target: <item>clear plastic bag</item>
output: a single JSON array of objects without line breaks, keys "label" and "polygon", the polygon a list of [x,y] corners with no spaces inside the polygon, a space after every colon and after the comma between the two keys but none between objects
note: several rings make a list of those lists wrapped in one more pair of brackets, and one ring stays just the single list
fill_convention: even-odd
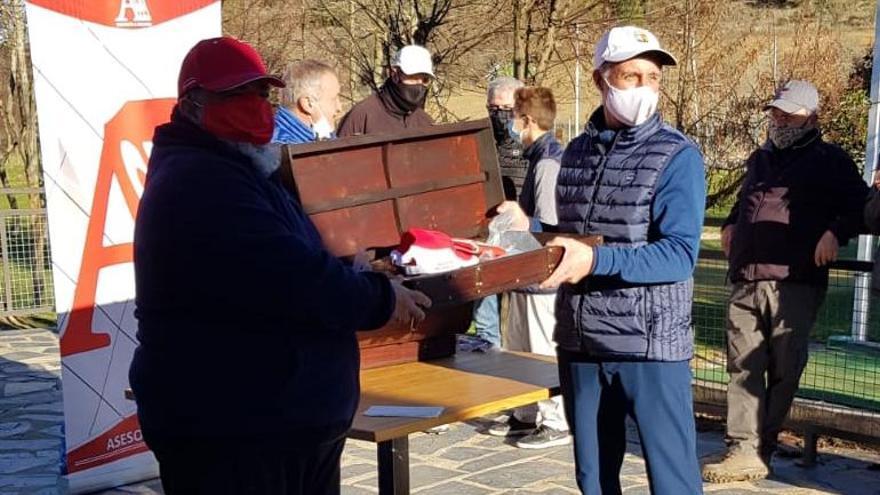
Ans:
[{"label": "clear plastic bag", "polygon": [[540,249],[542,246],[532,234],[527,231],[511,230],[514,216],[512,211],[508,211],[497,216],[492,219],[489,224],[489,236],[487,243],[498,246],[504,249],[508,255],[526,252]]},{"label": "clear plastic bag", "polygon": [[[529,231],[510,230],[513,223],[513,212],[505,212],[493,218],[489,224],[489,234],[488,243],[499,246],[505,249],[507,255],[522,253],[537,250],[543,247],[541,243]],[[515,290],[519,292],[530,294],[546,294],[555,293],[557,289],[539,289],[538,283]]]}]

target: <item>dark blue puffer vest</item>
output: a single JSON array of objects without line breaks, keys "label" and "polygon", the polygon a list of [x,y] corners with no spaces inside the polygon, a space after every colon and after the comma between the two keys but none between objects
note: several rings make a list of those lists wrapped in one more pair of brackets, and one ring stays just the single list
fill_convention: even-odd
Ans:
[{"label": "dark blue puffer vest", "polygon": [[543,160],[548,159],[560,162],[564,151],[563,147],[556,139],[550,131],[531,144],[524,152],[522,156],[528,160],[528,168],[519,199],[520,206],[529,217],[534,216],[536,207],[535,205],[536,165]]},{"label": "dark blue puffer vest", "polygon": [[[592,117],[585,133],[571,142],[563,155],[557,188],[557,203],[560,232],[603,235],[606,247],[638,248],[652,241],[657,234],[651,223],[652,201],[659,178],[673,157],[684,148],[694,146],[684,135],[663,123],[658,113],[640,126],[620,130],[611,144],[606,146],[599,139],[599,129],[604,127],[604,115],[601,107]],[[669,284],[643,285],[628,283],[615,276],[589,276],[577,285],[562,285],[557,302],[557,323],[555,339],[562,348],[586,353],[595,358],[661,361],[680,361],[690,359],[693,353],[693,339],[691,325],[692,279]]]}]

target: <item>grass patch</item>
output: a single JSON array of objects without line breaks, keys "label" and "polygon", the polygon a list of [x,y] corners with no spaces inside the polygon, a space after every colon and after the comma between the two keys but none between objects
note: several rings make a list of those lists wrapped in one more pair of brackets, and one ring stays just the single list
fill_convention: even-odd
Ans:
[{"label": "grass patch", "polygon": [[[26,262],[0,260],[0,298],[3,302],[2,310],[23,310],[50,307],[54,304],[54,290],[51,270],[47,267],[43,267],[42,273],[35,273],[37,268]],[[9,272],[9,280],[7,281],[5,272],[8,266]],[[7,292],[7,282],[9,288]]]}]

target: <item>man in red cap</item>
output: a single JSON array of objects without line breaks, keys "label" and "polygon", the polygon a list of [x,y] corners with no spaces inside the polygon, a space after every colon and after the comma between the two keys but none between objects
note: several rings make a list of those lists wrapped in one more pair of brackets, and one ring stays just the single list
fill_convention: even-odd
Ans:
[{"label": "man in red cap", "polygon": [[354,330],[378,328],[394,317],[400,321],[421,320],[430,302],[423,294],[408,290],[377,273],[357,273],[324,250],[320,236],[300,206],[278,181],[279,147],[269,144],[273,131],[273,111],[267,99],[269,86],[284,86],[278,78],[268,75],[259,54],[245,43],[226,37],[200,41],[184,59],[179,80],[179,101],[168,124],[157,128],[135,232],[136,311],[139,343],[129,372],[144,438],[157,457],[165,494],[339,494],[339,461],[358,400],[359,353]]}]

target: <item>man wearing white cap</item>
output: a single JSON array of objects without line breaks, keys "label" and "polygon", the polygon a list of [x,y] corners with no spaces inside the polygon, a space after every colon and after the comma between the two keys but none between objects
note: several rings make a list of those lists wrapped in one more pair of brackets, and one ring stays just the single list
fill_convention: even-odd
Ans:
[{"label": "man wearing white cap", "polygon": [[[584,133],[571,142],[563,155],[557,182],[558,231],[567,233],[603,235],[605,245],[593,248],[572,238],[556,238],[551,243],[566,248],[562,262],[541,287],[558,287],[555,335],[561,385],[569,426],[574,437],[577,483],[584,494],[621,494],[620,471],[627,448],[625,419],[630,416],[638,426],[651,492],[662,495],[690,495],[703,493],[696,448],[689,361],[694,353],[691,324],[692,276],[698,254],[705,202],[704,160],[695,145],[685,136],[662,121],[657,109],[663,66],[676,64],[675,58],[663,49],[652,33],[636,27],[617,27],[604,34],[595,49],[593,78],[604,103],[590,118]],[[535,223],[522,216],[518,227]],[[507,202],[499,210],[511,208]]]},{"label": "man wearing white cap", "polygon": [[729,260],[729,276],[733,285],[728,308],[727,333],[729,383],[728,388],[727,453],[722,461],[705,465],[702,474],[707,481],[722,482],[764,478],[770,473],[772,455],[777,446],[777,437],[789,409],[808,358],[809,335],[827,290],[829,264],[837,258],[838,248],[862,230],[861,212],[868,189],[851,158],[839,147],[824,141],[817,127],[819,102],[818,90],[806,81],[794,81],[787,82],[765,107],[770,123],[767,142],[748,158],[746,175],[739,196],[722,228],[722,246]]},{"label": "man wearing white cap", "polygon": [[406,129],[431,126],[434,122],[424,109],[430,83],[434,79],[433,64],[430,52],[424,47],[417,45],[408,45],[401,48],[392,59],[389,77],[378,91],[355,105],[343,118],[339,125],[337,136],[342,137],[357,135],[383,133],[391,133]]}]

